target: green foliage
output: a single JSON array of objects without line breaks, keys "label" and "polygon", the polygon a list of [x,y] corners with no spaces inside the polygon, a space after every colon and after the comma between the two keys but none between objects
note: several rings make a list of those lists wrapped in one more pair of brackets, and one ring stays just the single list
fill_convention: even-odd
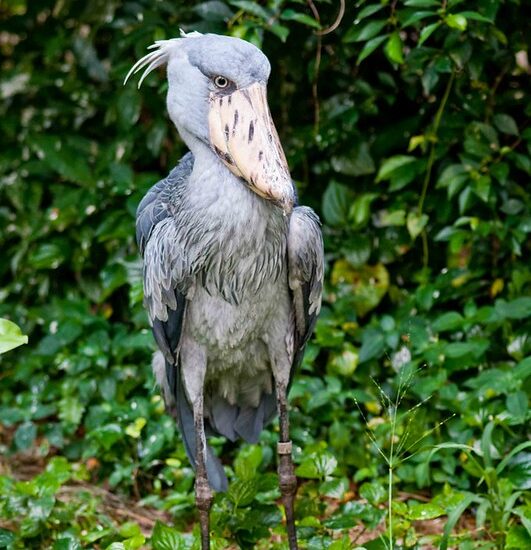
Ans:
[{"label": "green foliage", "polygon": [[21,345],[28,343],[28,337],[22,333],[19,327],[14,323],[6,319],[0,319],[0,354],[15,348]]},{"label": "green foliage", "polygon": [[[129,68],[154,40],[176,36],[179,28],[240,36],[262,47],[272,62],[269,100],[303,204],[314,206],[324,222],[327,277],[322,315],[291,393],[293,438],[300,485],[297,502],[299,536],[307,548],[349,548],[348,532],[364,528],[373,535],[365,548],[459,544],[461,549],[529,547],[528,448],[531,303],[529,176],[531,172],[526,29],[520,1],[471,2],[427,0],[345,2],[344,14],[334,2],[288,0],[179,2],[138,0],[67,2],[5,0],[0,8],[0,130],[4,139],[0,157],[0,279],[0,346],[3,352],[29,337],[29,344],[1,355],[0,446],[9,467],[0,469],[0,547],[17,548],[191,548],[197,541],[197,532],[189,533],[194,511],[193,476],[172,420],[165,414],[148,365],[154,346],[142,305],[141,268],[134,240],[134,211],[144,192],[175,164],[185,150],[165,113],[163,73],[151,75],[142,93],[121,83]],[[275,470],[275,427],[270,427],[257,446],[232,447],[219,438],[213,445],[227,458],[230,492],[216,496],[212,517],[214,547],[279,548],[284,535]],[[101,510],[101,501],[88,491],[67,491],[81,482],[102,485],[172,515],[174,528],[160,521],[150,528],[114,519]],[[47,462],[44,472],[22,480],[17,460],[29,454]],[[420,523],[445,518],[437,535],[425,535]],[[463,513],[479,530],[457,532]]]},{"label": "green foliage", "polygon": [[[456,508],[453,514],[449,514],[449,520],[441,541],[441,550],[446,550],[451,530],[468,505],[474,501],[477,505],[477,523],[480,528],[488,521],[492,527],[491,532],[495,537],[498,547],[505,548],[511,545],[510,539],[518,533],[517,539],[525,540],[525,546],[531,543],[531,511],[529,505],[517,508],[516,504],[523,492],[531,487],[531,454],[525,451],[531,447],[530,440],[519,444],[501,459],[501,455],[495,444],[493,433],[495,426],[494,422],[488,422],[478,446],[474,447],[456,443],[443,443],[434,447],[428,456],[427,463],[440,449],[453,449],[463,451],[464,468],[471,478],[479,478],[477,493],[465,492],[460,506]],[[514,530],[510,528],[516,514],[521,520],[527,531]],[[485,485],[485,490],[480,489],[481,485]]]}]

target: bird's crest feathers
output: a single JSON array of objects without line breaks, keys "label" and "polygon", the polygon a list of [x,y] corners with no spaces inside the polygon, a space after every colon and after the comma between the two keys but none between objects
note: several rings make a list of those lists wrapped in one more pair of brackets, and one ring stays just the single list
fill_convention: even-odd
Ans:
[{"label": "bird's crest feathers", "polygon": [[180,40],[184,38],[196,38],[203,35],[196,31],[187,33],[180,28],[180,34],[181,38],[175,38],[164,40],[158,40],[147,48],[155,51],[152,51],[137,61],[129,71],[124,80],[124,86],[130,77],[134,74],[145,68],[137,87],[140,88],[145,78],[155,69],[167,63],[170,54],[177,46]]}]

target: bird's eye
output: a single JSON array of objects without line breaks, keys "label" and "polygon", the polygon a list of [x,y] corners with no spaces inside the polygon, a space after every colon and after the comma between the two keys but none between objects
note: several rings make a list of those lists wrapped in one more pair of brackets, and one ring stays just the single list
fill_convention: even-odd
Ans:
[{"label": "bird's eye", "polygon": [[229,80],[226,78],[222,76],[216,76],[214,79],[214,83],[218,88],[223,89],[227,87],[229,83]]}]

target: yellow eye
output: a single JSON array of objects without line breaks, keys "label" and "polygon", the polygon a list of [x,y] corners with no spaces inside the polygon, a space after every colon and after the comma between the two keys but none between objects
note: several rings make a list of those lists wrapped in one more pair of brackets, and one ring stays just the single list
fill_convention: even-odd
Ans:
[{"label": "yellow eye", "polygon": [[226,78],[222,76],[216,76],[214,79],[214,83],[218,88],[222,89],[227,87],[229,83],[229,80]]}]

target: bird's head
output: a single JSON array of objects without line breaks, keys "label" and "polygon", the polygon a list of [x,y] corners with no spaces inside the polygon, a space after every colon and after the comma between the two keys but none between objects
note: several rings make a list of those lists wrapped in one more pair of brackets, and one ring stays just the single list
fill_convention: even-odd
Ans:
[{"label": "bird's head", "polygon": [[208,146],[231,172],[243,180],[254,192],[278,205],[286,212],[290,212],[296,199],[286,159],[268,108],[266,86],[270,71],[270,65],[266,56],[252,44],[237,38],[208,34],[191,33],[178,38],[156,42],[151,48],[155,50],[142,58],[132,67],[125,80],[145,67],[139,86],[150,72],[163,64],[167,64],[168,89],[167,105],[170,116],[182,137],[189,143],[198,140]]}]

